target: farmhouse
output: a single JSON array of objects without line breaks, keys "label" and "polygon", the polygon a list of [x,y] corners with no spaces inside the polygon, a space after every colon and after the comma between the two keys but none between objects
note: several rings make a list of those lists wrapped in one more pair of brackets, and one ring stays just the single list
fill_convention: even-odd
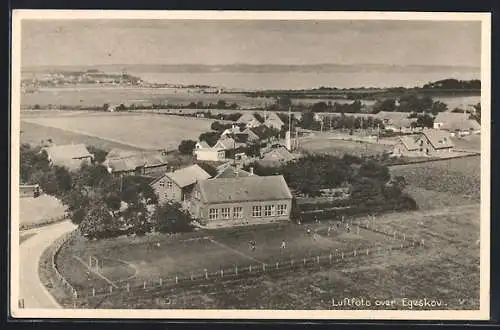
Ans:
[{"label": "farmhouse", "polygon": [[477,121],[469,118],[469,114],[465,112],[466,113],[440,112],[434,120],[434,129],[446,130],[454,135],[464,136],[465,135],[477,134],[480,133],[481,126]]},{"label": "farmhouse", "polygon": [[268,166],[274,166],[287,163],[296,159],[296,156],[293,154],[283,146],[278,146],[271,149],[267,152],[262,155],[261,159],[257,160],[260,164]]},{"label": "farmhouse", "polygon": [[239,124],[241,124],[239,123],[246,124],[246,126],[250,128],[255,127],[261,125],[261,124],[257,118],[255,117],[253,113],[246,112],[235,122]]},{"label": "farmhouse", "polygon": [[411,157],[414,156],[436,156],[445,154],[453,151],[454,145],[451,139],[451,135],[448,132],[439,130],[427,129],[416,135],[404,136],[399,137],[398,143],[394,146],[393,153],[395,155],[402,155]]},{"label": "farmhouse", "polygon": [[200,181],[195,186],[190,203],[190,211],[193,217],[206,226],[210,227],[266,223],[278,221],[286,221],[290,219],[292,195],[283,177],[283,175],[262,177],[256,176],[229,178],[222,178]]},{"label": "farmhouse", "polygon": [[164,172],[168,166],[167,154],[165,150],[153,151],[139,151],[141,152],[118,149],[116,147],[109,152],[103,165],[106,166],[109,172],[116,176],[127,175],[155,175]]},{"label": "farmhouse", "polygon": [[63,166],[68,168],[70,170],[77,170],[83,163],[90,164],[93,160],[93,155],[89,153],[89,152],[84,144],[72,144],[70,145],[58,145],[42,148],[47,154],[49,162],[53,165]]},{"label": "farmhouse", "polygon": [[283,122],[277,114],[273,112],[268,112],[270,113],[266,113],[265,118],[264,125],[270,128],[272,128],[280,130],[283,125],[284,127],[284,123]]},{"label": "farmhouse", "polygon": [[159,202],[163,203],[167,201],[171,201],[182,202],[190,198],[190,195],[196,182],[209,179],[210,175],[197,165],[193,165],[171,172],[167,172],[162,176],[150,183],[151,186],[157,194],[159,198]]},{"label": "farmhouse", "polygon": [[409,113],[403,112],[396,112],[382,111],[376,114],[376,118],[380,119],[383,123],[386,130],[397,132],[407,133],[413,131],[411,124],[415,119],[409,118]]},{"label": "farmhouse", "polygon": [[233,127],[225,130],[223,132],[221,135],[221,139],[224,138],[228,137],[232,138],[238,143],[242,143],[246,144],[255,142],[259,140],[259,136],[253,132],[249,127],[245,128],[242,132],[238,126],[234,125]]},{"label": "farmhouse", "polygon": [[203,148],[195,149],[194,152],[196,159],[202,161],[213,161],[217,162],[226,160],[225,159],[225,151],[224,149],[216,148],[215,147],[211,148],[207,148]]}]

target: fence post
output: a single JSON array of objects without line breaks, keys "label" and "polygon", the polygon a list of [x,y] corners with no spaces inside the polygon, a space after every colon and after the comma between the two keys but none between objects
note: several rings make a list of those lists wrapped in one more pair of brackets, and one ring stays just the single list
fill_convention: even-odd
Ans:
[{"label": "fence post", "polygon": [[95,288],[92,288],[92,296],[96,296],[95,295],[96,291],[95,293]]},{"label": "fence post", "polygon": [[316,259],[318,264],[320,263],[320,258],[318,255]]},{"label": "fence post", "polygon": [[127,282],[127,292],[130,292],[130,284],[131,283]]},{"label": "fence post", "polygon": [[238,267],[239,266],[235,265],[235,275],[238,275]]},{"label": "fence post", "polygon": [[194,274],[190,273],[190,278],[192,282],[193,279],[193,275]]},{"label": "fence post", "polygon": [[369,249],[367,247],[366,251],[366,255],[369,255]]},{"label": "fence post", "polygon": [[421,246],[424,246],[424,242],[425,243],[423,238],[421,241]]},{"label": "fence post", "polygon": [[111,285],[109,288],[109,292],[112,293],[113,292],[113,288]]},{"label": "fence post", "polygon": [[293,267],[294,261],[292,258],[290,262],[291,267]]},{"label": "fence post", "polygon": [[341,254],[341,258],[344,259],[344,253],[342,250]]},{"label": "fence post", "polygon": [[176,274],[175,279],[175,283],[178,284],[178,277]]},{"label": "fence post", "polygon": [[252,271],[252,265],[250,265],[249,268],[249,273],[253,272]]},{"label": "fence post", "polygon": [[406,238],[406,235],[404,233],[403,235],[403,239],[405,242]]},{"label": "fence post", "polygon": [[331,264],[332,260],[332,255],[330,252],[329,257],[329,261]]},{"label": "fence post", "polygon": [[160,277],[159,282],[160,288],[162,285],[162,277],[161,279]]},{"label": "fence post", "polygon": [[146,281],[144,281],[143,284],[143,289],[146,289]]},{"label": "fence post", "polygon": [[397,233],[398,232],[394,231],[394,235],[393,239],[395,240],[397,235]]},{"label": "fence post", "polygon": [[276,269],[279,269],[279,262],[276,262]]},{"label": "fence post", "polygon": [[403,244],[402,242],[400,246],[401,248],[402,250],[403,248]]},{"label": "fence post", "polygon": [[354,249],[353,255],[356,256],[357,255],[357,251],[355,250]]},{"label": "fence post", "polygon": [[262,267],[263,271],[265,271],[265,264],[263,264]]},{"label": "fence post", "polygon": [[223,278],[224,274],[224,273],[223,269],[220,270],[221,278]]},{"label": "fence post", "polygon": [[306,258],[304,258],[303,261],[304,267],[306,264]]}]

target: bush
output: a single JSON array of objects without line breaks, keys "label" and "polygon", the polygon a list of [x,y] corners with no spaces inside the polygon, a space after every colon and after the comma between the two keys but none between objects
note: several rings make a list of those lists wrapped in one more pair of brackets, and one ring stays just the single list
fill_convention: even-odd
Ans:
[{"label": "bush", "polygon": [[196,145],[196,141],[190,140],[182,140],[178,147],[179,152],[182,154],[189,155],[187,154],[192,154],[193,151]]},{"label": "bush", "polygon": [[181,205],[178,203],[168,203],[161,205],[157,208],[153,217],[155,227],[158,232],[165,233],[170,233],[187,232],[192,231],[193,227],[192,224],[192,220],[193,220],[188,212],[182,209]]}]

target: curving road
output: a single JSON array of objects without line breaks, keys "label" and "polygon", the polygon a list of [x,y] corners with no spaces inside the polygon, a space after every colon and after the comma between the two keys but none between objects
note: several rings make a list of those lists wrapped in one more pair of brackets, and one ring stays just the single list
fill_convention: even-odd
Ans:
[{"label": "curving road", "polygon": [[36,234],[23,241],[20,245],[19,273],[20,279],[20,285],[19,289],[20,295],[19,299],[24,299],[24,308],[60,308],[61,307],[43,285],[40,280],[38,270],[39,261],[44,250],[50,246],[56,239],[68,232],[73,230],[77,227],[69,221],[66,221],[50,225],[29,231]]}]

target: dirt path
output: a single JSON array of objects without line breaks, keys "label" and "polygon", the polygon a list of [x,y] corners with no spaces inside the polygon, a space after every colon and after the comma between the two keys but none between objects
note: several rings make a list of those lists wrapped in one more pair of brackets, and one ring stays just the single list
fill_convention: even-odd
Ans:
[{"label": "dirt path", "polygon": [[27,239],[20,245],[19,270],[20,280],[19,285],[20,299],[24,299],[24,308],[61,308],[60,306],[50,294],[41,282],[38,273],[39,262],[43,251],[49,247],[53,241],[66,233],[75,229],[75,225],[68,221],[63,222],[36,229],[37,233]]}]

